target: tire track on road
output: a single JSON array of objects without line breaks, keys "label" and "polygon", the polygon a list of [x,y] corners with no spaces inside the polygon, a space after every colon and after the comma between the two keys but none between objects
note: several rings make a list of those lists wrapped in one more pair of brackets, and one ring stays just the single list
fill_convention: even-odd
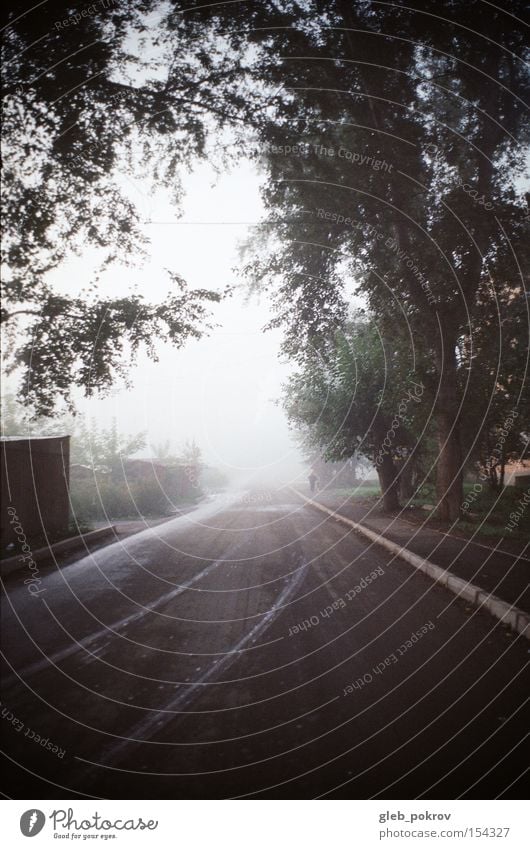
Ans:
[{"label": "tire track on road", "polygon": [[[30,664],[18,673],[11,673],[4,678],[4,686],[17,682],[20,676],[25,680],[69,658],[78,652],[83,651],[92,656],[97,657],[90,649],[91,645],[99,640],[109,637],[109,632],[120,639],[124,636],[118,632],[124,629],[144,618],[147,614],[165,605],[189,589],[226,561],[226,556],[212,562],[200,572],[191,578],[134,613],[121,618],[80,640],[76,640],[69,646]],[[229,548],[229,555],[236,553],[244,545],[241,540]],[[44,599],[43,604],[52,618],[65,630]],[[11,608],[20,625],[26,630],[20,620],[15,610]],[[42,654],[42,649],[30,638],[32,642]]]},{"label": "tire track on road", "polygon": [[150,742],[146,737],[174,720],[173,716],[160,718],[160,713],[181,713],[202,694],[204,685],[216,678],[239,658],[241,652],[248,643],[260,636],[272,624],[279,612],[296,592],[305,579],[309,566],[301,556],[288,584],[284,588],[269,611],[265,614],[263,619],[244,635],[220,661],[212,663],[201,676],[184,690],[180,688],[176,695],[161,709],[135,725],[126,739],[122,739],[108,750],[99,763],[94,763],[79,757],[75,759],[93,766],[106,766],[117,763],[133,744],[141,744]]}]

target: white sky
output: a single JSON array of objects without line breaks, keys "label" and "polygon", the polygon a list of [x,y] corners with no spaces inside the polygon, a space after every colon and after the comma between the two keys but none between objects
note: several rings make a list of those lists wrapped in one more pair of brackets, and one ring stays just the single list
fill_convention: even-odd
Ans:
[{"label": "white sky", "polygon": [[[117,387],[107,399],[81,400],[79,409],[106,425],[115,416],[120,430],[129,434],[146,429],[150,443],[156,444],[169,438],[175,450],[187,439],[196,438],[206,461],[245,474],[270,471],[271,477],[298,470],[298,455],[281,409],[275,404],[288,371],[277,359],[281,335],[280,331],[261,332],[270,316],[266,298],[245,303],[246,293],[242,288],[229,299],[212,307],[215,322],[220,325],[206,339],[189,341],[181,351],[160,344],[160,362],[153,363],[143,356],[131,373],[132,391]],[[146,231],[150,239],[149,258],[140,269],[117,267],[106,273],[100,287],[102,293],[124,294],[136,283],[149,301],[161,300],[168,290],[169,280],[164,267],[180,273],[192,287],[219,289],[231,284],[241,285],[233,270],[238,262],[237,247],[264,212],[259,194],[260,178],[250,163],[242,161],[233,172],[216,179],[213,171],[206,163],[182,179],[186,193],[180,219],[164,194],[151,197],[142,193],[142,184],[131,184],[130,190],[148,223]],[[54,284],[69,293],[88,284],[97,259],[86,254],[67,263],[54,278]]]}]

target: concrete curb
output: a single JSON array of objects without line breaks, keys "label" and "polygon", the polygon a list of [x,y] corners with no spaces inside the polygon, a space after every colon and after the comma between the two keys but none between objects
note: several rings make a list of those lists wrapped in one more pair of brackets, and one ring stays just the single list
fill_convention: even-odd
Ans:
[{"label": "concrete curb", "polygon": [[484,609],[517,632],[530,639],[530,614],[508,603],[496,596],[487,592],[477,585],[472,584],[435,564],[425,559],[365,526],[347,518],[317,502],[292,487],[291,490],[308,503],[376,543],[416,568],[461,598],[480,608]]},{"label": "concrete curb", "polygon": [[63,540],[53,544],[51,546],[38,549],[30,553],[25,560],[21,554],[0,561],[0,574],[4,577],[11,573],[20,569],[27,568],[29,562],[39,563],[49,559],[52,559],[54,555],[68,552],[83,548],[89,544],[104,539],[109,536],[115,536],[115,526],[113,525],[89,532],[85,534]]}]

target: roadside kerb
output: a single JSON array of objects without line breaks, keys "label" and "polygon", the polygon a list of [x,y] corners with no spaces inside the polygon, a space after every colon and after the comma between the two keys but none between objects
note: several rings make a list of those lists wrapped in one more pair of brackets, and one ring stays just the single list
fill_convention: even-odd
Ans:
[{"label": "roadside kerb", "polygon": [[[49,559],[53,559],[54,555],[68,552],[83,548],[92,543],[104,539],[109,536],[116,536],[116,530],[114,525],[105,527],[57,542],[49,546],[40,548],[30,554],[34,563],[42,562]],[[27,564],[20,554],[4,559],[0,562],[0,572],[3,577],[19,569],[27,568]]]},{"label": "roadside kerb", "polygon": [[521,609],[509,604],[495,595],[487,593],[484,589],[461,578],[392,541],[382,535],[359,523],[355,522],[328,508],[291,487],[292,491],[309,504],[330,516],[337,521],[341,522],[402,559],[422,572],[461,598],[479,608],[484,609],[517,632],[530,639],[530,615]]}]

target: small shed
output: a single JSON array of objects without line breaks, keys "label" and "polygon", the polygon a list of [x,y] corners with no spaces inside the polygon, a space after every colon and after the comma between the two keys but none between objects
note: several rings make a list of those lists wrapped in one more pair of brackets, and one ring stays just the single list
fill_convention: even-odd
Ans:
[{"label": "small shed", "polygon": [[55,536],[67,530],[69,522],[69,477],[70,435],[48,437],[4,437],[0,438],[1,452],[1,481],[2,491],[1,532],[3,549],[10,543],[20,543],[20,527],[23,531],[22,537],[28,541],[47,535]]},{"label": "small shed", "polygon": [[507,463],[505,469],[505,485],[517,487],[527,487],[530,483],[530,461],[526,460],[518,462]]}]

